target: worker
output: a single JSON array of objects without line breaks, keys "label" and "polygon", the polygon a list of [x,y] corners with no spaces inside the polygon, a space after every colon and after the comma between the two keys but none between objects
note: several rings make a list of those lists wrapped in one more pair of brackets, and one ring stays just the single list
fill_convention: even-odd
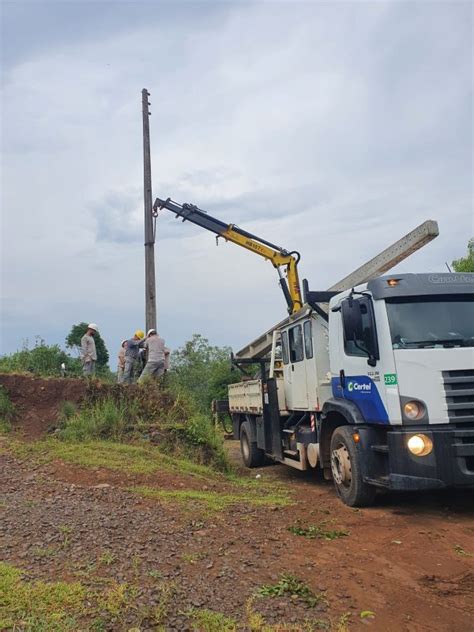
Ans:
[{"label": "worker", "polygon": [[125,352],[127,344],[127,340],[122,340],[120,349],[118,353],[117,376],[117,383],[123,383],[124,372],[125,366]]},{"label": "worker", "polygon": [[139,358],[139,354],[140,348],[145,344],[145,333],[141,330],[136,330],[133,338],[126,341],[125,358],[125,362],[123,378],[123,383],[131,384],[135,374],[134,368],[136,363]]},{"label": "worker", "polygon": [[94,337],[98,332],[98,326],[94,323],[88,324],[86,332],[81,339],[81,352],[80,356],[82,364],[84,376],[90,376],[94,374],[97,357],[96,347]]},{"label": "worker", "polygon": [[155,329],[150,329],[147,334],[146,340],[144,344],[144,347],[147,353],[147,361],[142,373],[138,381],[141,382],[148,377],[153,377],[157,378],[163,375],[165,366],[165,341],[157,333]]}]

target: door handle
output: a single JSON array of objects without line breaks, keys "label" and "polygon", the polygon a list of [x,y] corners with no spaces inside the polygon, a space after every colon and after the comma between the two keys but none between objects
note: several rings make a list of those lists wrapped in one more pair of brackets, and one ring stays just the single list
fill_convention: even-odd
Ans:
[{"label": "door handle", "polygon": [[291,367],[292,365],[292,371],[294,371],[294,366],[292,363]]},{"label": "door handle", "polygon": [[340,385],[343,391],[345,388],[345,373],[343,369],[341,369],[339,375],[340,381]]}]

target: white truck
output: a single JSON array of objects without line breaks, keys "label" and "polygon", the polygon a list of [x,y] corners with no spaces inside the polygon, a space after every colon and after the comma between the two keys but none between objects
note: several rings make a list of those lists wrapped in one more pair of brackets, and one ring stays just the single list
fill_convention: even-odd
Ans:
[{"label": "white truck", "polygon": [[[231,385],[229,389],[229,410],[232,416],[234,437],[240,438],[243,460],[248,467],[261,466],[265,457],[299,469],[322,468],[326,478],[333,478],[338,495],[349,506],[371,505],[378,487],[393,490],[423,490],[447,487],[474,487],[474,274],[433,273],[429,274],[398,274],[378,277],[358,287],[341,292],[311,292],[305,283],[304,306],[273,333],[271,358],[260,359],[262,378]],[[323,309],[329,300],[329,310]]]},{"label": "white truck", "polygon": [[381,276],[402,260],[439,234],[436,222],[428,220],[325,292],[310,291],[306,280],[301,293],[298,274],[299,252],[286,250],[232,224],[218,220],[196,206],[157,198],[152,215],[165,208],[181,219],[197,225],[270,261],[278,272],[290,316],[237,353],[233,362],[245,372],[245,365],[260,364],[260,379],[247,379],[229,386],[228,401],[219,409],[231,412],[234,438],[240,439],[243,460],[248,467],[260,466],[266,458],[303,470],[321,468],[326,478],[332,478],[341,500],[352,507],[372,504],[378,487],[390,490],[423,490],[447,487],[474,487],[474,273],[397,274]]}]

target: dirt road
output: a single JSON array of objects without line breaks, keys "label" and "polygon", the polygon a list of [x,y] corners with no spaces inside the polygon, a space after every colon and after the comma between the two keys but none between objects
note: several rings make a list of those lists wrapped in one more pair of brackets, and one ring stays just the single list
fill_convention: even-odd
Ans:
[{"label": "dirt road", "polygon": [[[75,611],[71,626],[62,618],[57,629],[110,630],[233,630],[316,630],[433,631],[473,632],[474,622],[474,492],[382,497],[372,509],[354,510],[342,505],[327,482],[315,483],[309,476],[282,466],[265,467],[246,473],[253,485],[267,490],[273,486],[284,490],[292,504],[229,502],[206,508],[199,500],[200,493],[207,498],[228,499],[230,483],[212,478],[162,470],[147,475],[102,468],[76,465],[56,459],[31,459],[11,447],[8,439],[0,439],[0,548],[2,561],[24,571],[27,583],[37,580],[79,582],[88,595],[87,607]],[[169,491],[169,497],[144,497],[135,491],[141,486]],[[286,590],[284,575],[289,573],[301,583]],[[238,444],[227,442],[230,453],[238,460]],[[211,618],[207,611],[227,616]],[[305,530],[316,538],[297,535]],[[179,495],[191,489],[196,496]]]}]

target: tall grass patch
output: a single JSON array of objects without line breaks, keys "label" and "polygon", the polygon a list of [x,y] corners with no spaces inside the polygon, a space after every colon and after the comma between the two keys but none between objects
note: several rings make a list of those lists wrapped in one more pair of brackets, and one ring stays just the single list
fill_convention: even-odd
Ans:
[{"label": "tall grass patch", "polygon": [[104,438],[122,441],[128,428],[132,429],[137,416],[136,411],[137,405],[132,402],[117,402],[110,396],[73,412],[70,408],[63,408],[62,428],[59,433],[60,438],[69,441],[85,441]]}]

